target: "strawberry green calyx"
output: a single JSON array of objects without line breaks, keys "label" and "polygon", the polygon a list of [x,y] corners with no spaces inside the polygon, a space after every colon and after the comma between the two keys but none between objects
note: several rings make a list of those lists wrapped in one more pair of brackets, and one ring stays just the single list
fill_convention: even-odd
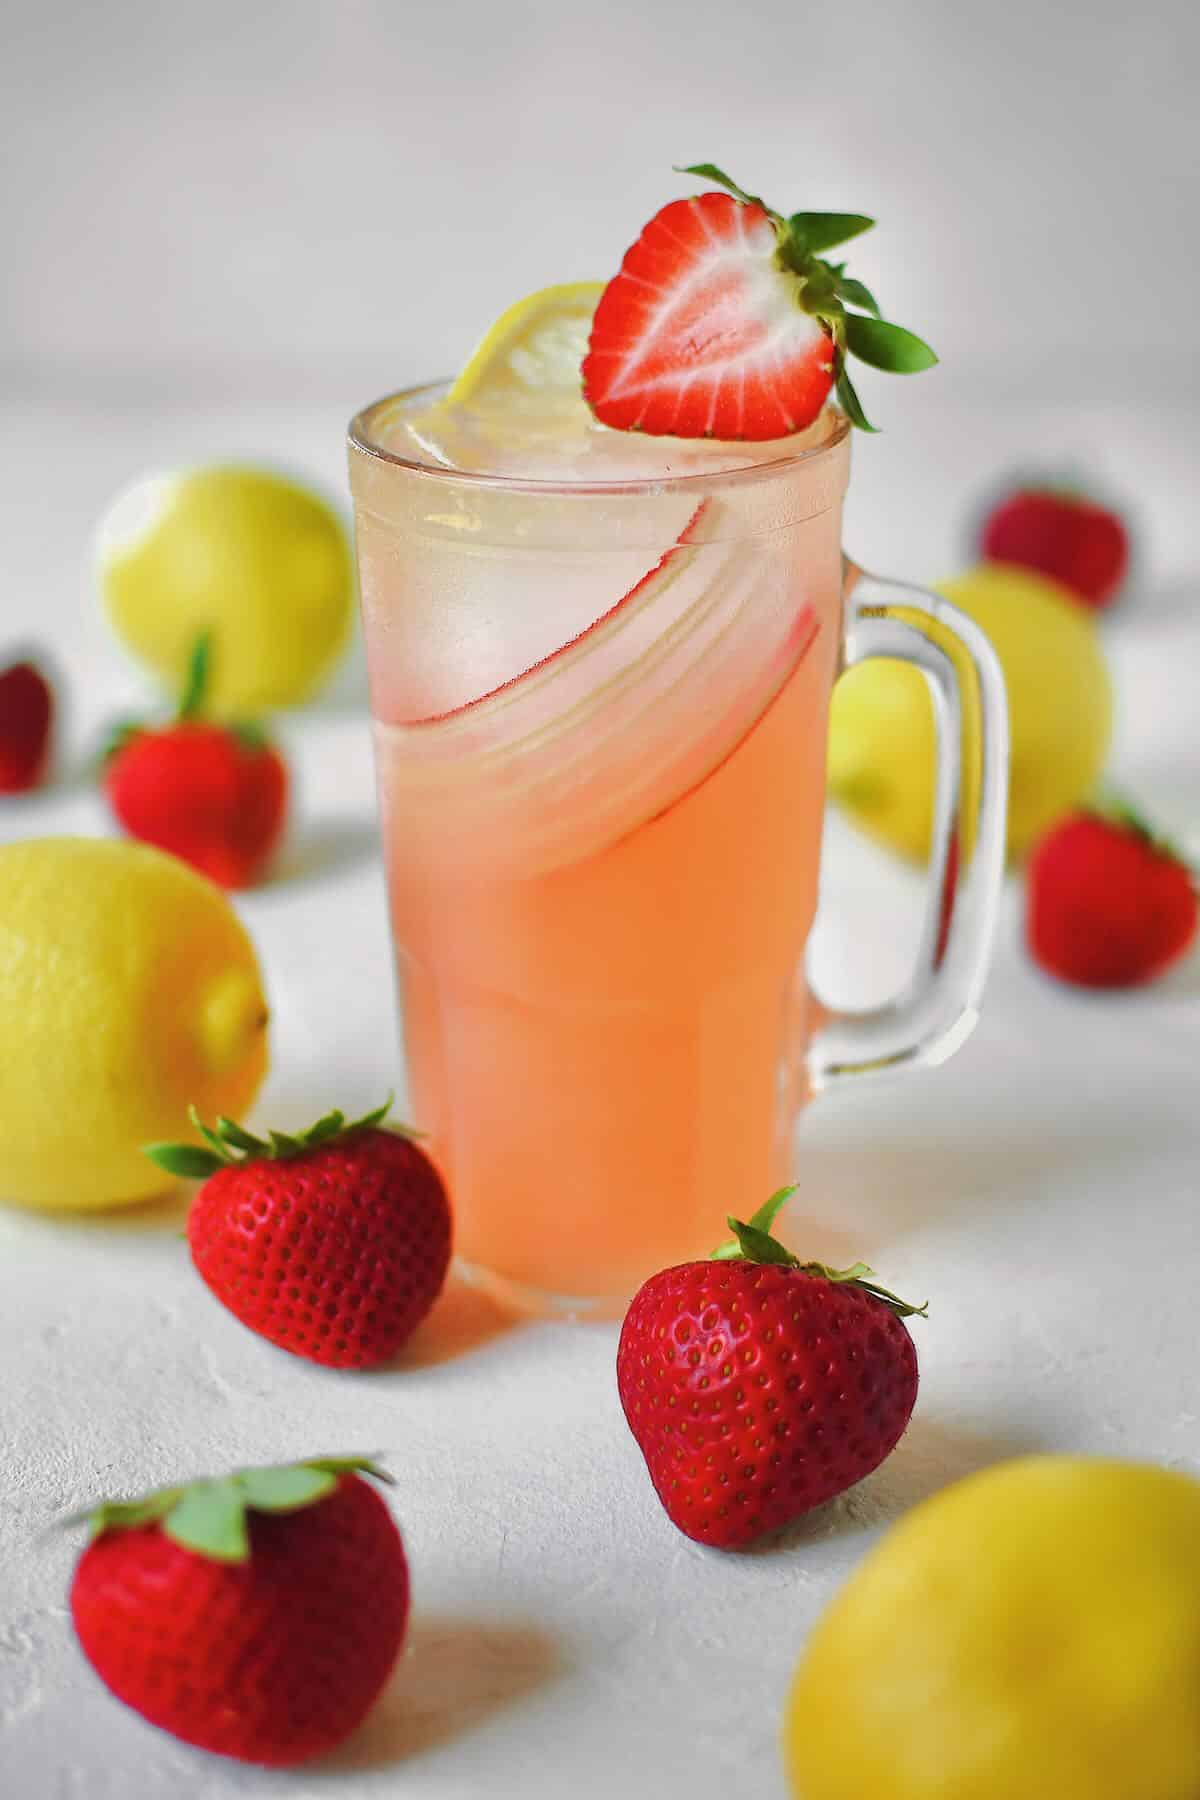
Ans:
[{"label": "strawberry green calyx", "polygon": [[939,360],[933,350],[915,334],[881,317],[879,305],[866,285],[845,273],[845,263],[831,263],[818,254],[851,240],[874,226],[875,221],[867,216],[848,213],[798,212],[785,217],[760,198],[745,191],[713,163],[677,167],[677,172],[695,175],[718,184],[742,203],[760,208],[772,220],[778,240],[778,265],[798,277],[798,304],[819,320],[833,340],[835,386],[839,401],[851,423],[864,431],[873,431],[845,367],[849,355],[886,372],[909,374],[932,368]]},{"label": "strawberry green calyx", "polygon": [[919,1306],[910,1305],[876,1283],[873,1270],[861,1261],[842,1271],[817,1262],[803,1262],[771,1234],[776,1216],[798,1188],[793,1184],[779,1190],[745,1222],[730,1216],[727,1222],[735,1237],[712,1252],[712,1260],[736,1260],[787,1267],[839,1284],[853,1287],[880,1301],[901,1319],[915,1316],[928,1317],[928,1301]]},{"label": "strawberry green calyx", "polygon": [[1200,872],[1179,843],[1159,830],[1128,797],[1115,788],[1106,787],[1092,801],[1086,809],[1095,817],[1129,832],[1140,840],[1152,851],[1177,863],[1194,876],[1200,879]]},{"label": "strawberry green calyx", "polygon": [[365,1475],[391,1486],[393,1477],[371,1457],[314,1457],[298,1464],[236,1470],[226,1476],[204,1479],[155,1491],[132,1501],[107,1501],[69,1517],[65,1524],[89,1523],[93,1540],[110,1531],[158,1524],[166,1536],[179,1545],[214,1561],[242,1564],[250,1559],[247,1513],[281,1514],[299,1511],[329,1496],[343,1474]]},{"label": "strawberry green calyx", "polygon": [[[382,1124],[391,1107],[394,1098],[390,1093],[384,1104],[365,1115],[349,1122],[340,1110],[331,1110],[303,1132],[292,1134],[270,1131],[265,1139],[256,1136],[231,1119],[219,1115],[214,1128],[205,1124],[194,1107],[188,1109],[192,1122],[205,1141],[204,1145],[181,1143],[157,1143],[143,1146],[143,1153],[168,1173],[187,1179],[203,1180],[225,1168],[263,1160],[283,1161]],[[408,1137],[416,1135],[399,1127],[389,1127]]]}]

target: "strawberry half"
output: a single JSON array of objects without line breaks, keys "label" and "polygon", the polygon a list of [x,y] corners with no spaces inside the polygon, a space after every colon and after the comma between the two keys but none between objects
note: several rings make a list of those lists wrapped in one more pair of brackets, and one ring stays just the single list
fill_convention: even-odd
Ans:
[{"label": "strawberry half", "polygon": [[891,373],[915,373],[938,360],[927,344],[902,327],[883,321],[870,290],[818,254],[873,227],[864,215],[800,212],[786,218],[743,190],[713,164],[699,164],[682,171],[717,182],[724,190],[670,203],[649,222],[599,299],[582,373],[585,396],[599,422],[614,428],[690,438],[769,440],[801,431],[817,418],[832,388],[852,424],[871,430],[844,365],[848,353]]}]

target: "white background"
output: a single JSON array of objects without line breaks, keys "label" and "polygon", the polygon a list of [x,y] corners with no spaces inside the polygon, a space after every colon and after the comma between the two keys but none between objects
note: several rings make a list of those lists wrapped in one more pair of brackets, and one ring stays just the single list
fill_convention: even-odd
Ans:
[{"label": "white background", "polygon": [[[398,1367],[360,1378],[302,1366],[253,1338],[212,1302],[185,1259],[178,1201],[112,1222],[0,1215],[0,1791],[27,1800],[304,1800],[404,1793],[411,1800],[612,1800],[783,1800],[774,1736],[782,1693],[809,1624],[881,1526],[956,1475],[1022,1449],[1066,1448],[1133,1454],[1200,1469],[1195,1383],[1200,960],[1143,994],[1099,998],[1058,988],[1027,962],[1017,883],[1006,894],[995,974],[980,1031],[945,1070],[820,1104],[803,1125],[791,1236],[818,1257],[869,1257],[896,1288],[933,1301],[919,1340],[923,1392],[910,1434],[880,1474],[761,1553],[729,1559],[688,1546],[661,1516],[615,1405],[610,1328],[509,1329],[456,1286]],[[0,660],[18,636],[52,653],[68,691],[65,753],[55,787],[0,811],[0,837],[108,827],[82,757],[138,684],[101,629],[87,571],[88,536],[109,497],[145,466],[228,454],[291,462],[340,493],[345,416],[384,388],[452,368],[490,315],[527,287],[610,270],[645,216],[678,191],[669,163],[711,157],[782,205],[870,210],[883,223],[854,253],[863,278],[943,352],[942,368],[910,385],[864,375],[862,392],[886,434],[858,445],[847,540],[865,562],[926,580],[962,561],[977,497],[1012,462],[1068,456],[1114,486],[1138,521],[1139,567],[1131,595],[1104,628],[1118,699],[1116,770],[1176,830],[1199,825],[1200,397],[1195,342],[1198,15],[1191,6],[876,4],[609,5],[112,4],[7,8],[1,61]],[[410,1651],[372,1722],[331,1763],[294,1777],[237,1768],[174,1745],[110,1700],[74,1649],[64,1598],[79,1537],[44,1529],[60,1511],[190,1472],[341,1447],[388,1452],[417,1594]],[[366,723],[352,660],[331,705],[284,725],[300,806],[277,878],[238,904],[262,952],[275,1021],[274,1066],[259,1116],[286,1129],[330,1102],[365,1108],[396,1076]],[[899,982],[917,921],[917,881],[834,822],[828,847],[817,969],[838,996],[867,1000]]]},{"label": "white background", "polygon": [[947,360],[946,382],[969,360],[1005,365],[1013,375],[1100,360],[1112,374],[1194,376],[1200,14],[1189,1],[863,0],[851,7],[799,5],[795,0],[605,0],[436,0],[213,0],[164,6],[141,0],[19,6],[8,0],[2,69],[4,314],[0,350],[6,363],[88,382],[113,369],[160,393],[186,376],[238,386],[275,374],[297,391],[370,392],[453,368],[480,325],[522,290],[611,270],[644,217],[687,186],[670,164],[714,159],[780,208],[854,208],[882,221],[853,259],[893,316],[925,332]]}]

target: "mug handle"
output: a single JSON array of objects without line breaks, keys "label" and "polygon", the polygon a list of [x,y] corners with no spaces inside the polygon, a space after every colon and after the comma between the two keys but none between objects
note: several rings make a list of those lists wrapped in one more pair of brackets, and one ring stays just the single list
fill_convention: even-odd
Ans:
[{"label": "mug handle", "polygon": [[[935,707],[938,759],[932,850],[924,924],[916,961],[907,985],[895,999],[877,1008],[846,1012],[826,1008],[818,999],[820,1025],[808,1052],[812,1091],[828,1090],[847,1078],[940,1064],[967,1040],[978,1019],[981,994],[991,957],[1005,865],[1009,756],[1009,723],[1004,678],[994,649],[976,624],[936,593],[864,573],[845,561],[843,657],[839,673],[875,657],[910,662],[924,673]],[[970,869],[960,883],[958,846],[963,783],[962,719],[964,690],[952,656],[906,616],[927,619],[956,640],[978,697],[981,765]]]}]

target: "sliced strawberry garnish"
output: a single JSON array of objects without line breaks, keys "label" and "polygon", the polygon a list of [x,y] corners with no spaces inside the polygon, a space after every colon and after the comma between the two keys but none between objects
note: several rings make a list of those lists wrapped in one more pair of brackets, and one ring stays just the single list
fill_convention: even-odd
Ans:
[{"label": "sliced strawberry garnish", "polygon": [[686,172],[701,174],[727,188],[667,205],[649,222],[597,304],[583,375],[584,393],[598,420],[611,427],[659,435],[765,440],[797,433],[815,421],[833,386],[852,423],[871,430],[844,369],[847,352],[893,372],[915,372],[937,361],[931,349],[911,333],[882,320],[870,291],[816,254],[859,234],[874,222],[858,214],[797,213],[786,219],[741,189],[712,165],[698,165]]},{"label": "sliced strawberry garnish", "polygon": [[657,214],[625,256],[620,275],[606,287],[595,314],[589,354],[583,366],[585,391],[597,415],[609,426],[677,436],[768,439],[794,433],[817,417],[834,381],[835,346],[830,332],[799,304],[799,277],[776,266],[777,236],[769,215],[761,207],[744,205],[728,195],[714,192],[673,202]]}]

